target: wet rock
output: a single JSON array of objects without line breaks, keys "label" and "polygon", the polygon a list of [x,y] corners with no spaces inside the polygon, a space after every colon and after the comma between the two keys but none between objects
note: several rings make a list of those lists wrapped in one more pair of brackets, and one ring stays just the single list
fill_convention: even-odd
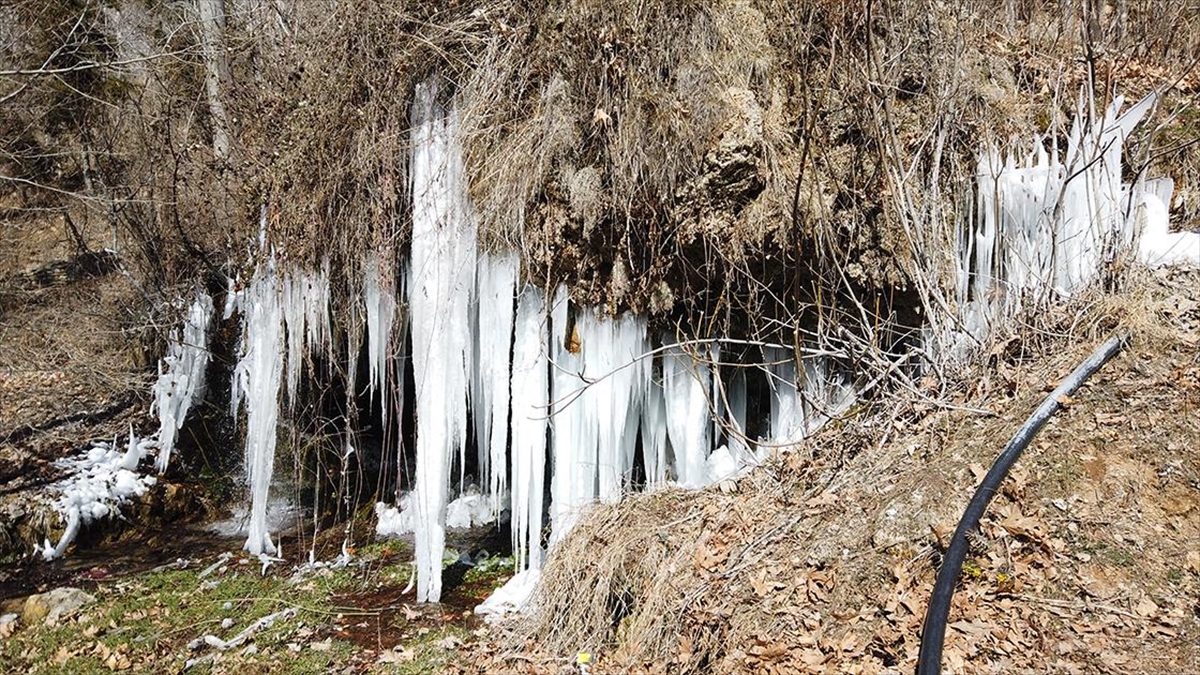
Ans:
[{"label": "wet rock", "polygon": [[25,600],[21,612],[21,621],[23,625],[29,626],[41,621],[51,624],[56,623],[64,617],[95,601],[93,596],[77,588],[66,587],[55,589],[46,593],[28,596]]}]

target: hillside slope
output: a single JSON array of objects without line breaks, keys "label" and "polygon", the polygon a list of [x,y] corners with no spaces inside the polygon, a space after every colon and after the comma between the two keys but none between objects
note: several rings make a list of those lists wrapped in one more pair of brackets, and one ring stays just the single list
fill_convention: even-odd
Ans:
[{"label": "hillside slope", "polygon": [[949,672],[1048,672],[1081,673],[1191,672],[1199,666],[1200,520],[1200,416],[1200,275],[1162,272],[1142,281],[1134,291],[1079,307],[1048,332],[1002,341],[968,387],[940,403],[916,394],[879,413],[851,417],[747,477],[700,492],[661,491],[593,510],[548,562],[536,613],[505,633],[497,656],[479,672],[500,668],[523,672],[525,658],[549,665],[582,650],[600,654],[592,673],[643,672],[910,673],[914,669],[924,611],[943,548],[979,480],[1009,437],[1052,387],[1119,324],[1135,329],[1133,345],[1096,375],[1034,441],[994,501],[973,546],[952,608],[945,660]]}]

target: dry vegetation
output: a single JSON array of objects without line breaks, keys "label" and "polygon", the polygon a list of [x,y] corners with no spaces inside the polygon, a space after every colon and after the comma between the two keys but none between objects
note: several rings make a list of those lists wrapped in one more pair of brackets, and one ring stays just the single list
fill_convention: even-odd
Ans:
[{"label": "dry vegetation", "polygon": [[882,292],[881,318],[903,326],[917,322],[909,310],[942,283],[960,205],[979,147],[1041,133],[1061,137],[1074,114],[1081,85],[1102,105],[1113,96],[1163,91],[1161,140],[1147,132],[1130,163],[1174,176],[1180,188],[1179,223],[1196,217],[1197,122],[1193,114],[1200,35],[1188,6],[1164,1],[1130,3],[954,2],[636,2],[301,3],[281,9],[271,3],[229,2],[227,35],[230,77],[225,90],[235,143],[227,163],[211,157],[195,16],[183,5],[150,10],[129,2],[104,9],[82,0],[48,4],[24,0],[7,9],[15,24],[31,28],[7,37],[6,63],[34,70],[53,49],[53,68],[142,59],[127,65],[72,70],[55,76],[4,75],[5,160],[27,199],[72,212],[84,231],[118,232],[123,252],[153,294],[168,297],[197,274],[252,264],[252,242],[264,203],[271,238],[293,265],[315,266],[330,258],[342,303],[357,292],[364,249],[399,255],[407,239],[406,164],[410,97],[415,84],[436,74],[463,115],[473,192],[488,245],[520,247],[534,279],[572,283],[578,299],[649,312],[667,320],[713,316],[733,333],[778,333],[823,321],[860,322],[846,296]]}]

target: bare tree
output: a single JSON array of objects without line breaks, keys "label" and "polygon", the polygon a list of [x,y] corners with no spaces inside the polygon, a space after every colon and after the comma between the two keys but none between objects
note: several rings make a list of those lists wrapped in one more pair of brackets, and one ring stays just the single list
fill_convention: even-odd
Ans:
[{"label": "bare tree", "polygon": [[224,49],[225,14],[224,7],[224,0],[196,0],[201,22],[201,34],[205,67],[205,83],[211,123],[213,151],[216,158],[222,161],[227,160],[230,146],[228,117],[222,98],[222,92],[228,81],[228,65]]}]

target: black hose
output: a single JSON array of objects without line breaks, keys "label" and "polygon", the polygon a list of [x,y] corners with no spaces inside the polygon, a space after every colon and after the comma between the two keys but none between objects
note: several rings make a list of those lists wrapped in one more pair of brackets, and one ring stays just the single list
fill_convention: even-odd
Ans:
[{"label": "black hose", "polygon": [[971,500],[956,529],[937,576],[924,621],[917,670],[918,675],[939,675],[947,620],[952,599],[968,548],[968,534],[976,529],[987,506],[1013,465],[1044,424],[1055,414],[1062,404],[1061,399],[1074,393],[1079,387],[1127,344],[1129,333],[1125,331],[1111,338],[1098,348],[1069,375],[1042,403],[1012,438],[987,474]]}]

